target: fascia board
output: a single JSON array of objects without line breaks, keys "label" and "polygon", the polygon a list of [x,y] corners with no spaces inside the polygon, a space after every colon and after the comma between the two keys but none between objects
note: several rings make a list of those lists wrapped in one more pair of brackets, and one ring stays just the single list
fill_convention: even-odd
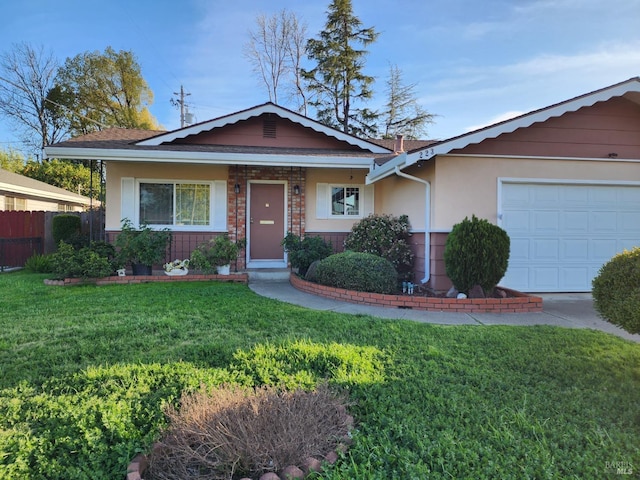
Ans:
[{"label": "fascia board", "polygon": [[251,109],[182,129],[167,133],[138,142],[137,145],[142,146],[156,146],[192,135],[198,134],[202,132],[232,124],[267,113],[272,113],[320,133],[330,136],[375,153],[389,153],[389,150],[376,144],[355,137],[326,126],[320,123],[303,116],[276,106],[267,104]]},{"label": "fascia board", "polygon": [[231,164],[273,166],[317,167],[326,168],[369,168],[374,161],[374,157],[320,156],[274,155],[235,153],[196,152],[154,151],[89,149],[46,147],[45,151],[48,157],[91,160],[151,162],[175,163],[214,164]]},{"label": "fascia board", "polygon": [[381,166],[371,170],[367,175],[365,181],[368,186],[376,182],[394,174],[396,167],[400,168],[404,168],[406,166],[407,154],[406,152],[400,154],[395,158],[387,162]]},{"label": "fascia board", "polygon": [[80,198],[74,195],[55,192],[44,191],[27,187],[18,186],[6,183],[0,182],[0,191],[3,191],[35,197],[54,200],[58,200],[76,203],[77,204],[89,204],[89,199]]},{"label": "fascia board", "polygon": [[494,138],[505,133],[510,133],[518,129],[529,127],[535,123],[542,122],[554,117],[558,117],[566,113],[573,112],[581,108],[594,105],[599,102],[606,101],[614,97],[618,97],[631,92],[640,92],[640,82],[637,78],[626,82],[549,107],[536,111],[521,116],[468,134],[453,138],[412,153],[408,156],[406,166],[410,166],[421,160],[427,160],[439,154],[446,154],[454,150],[464,148],[469,145],[479,143],[487,139]]}]

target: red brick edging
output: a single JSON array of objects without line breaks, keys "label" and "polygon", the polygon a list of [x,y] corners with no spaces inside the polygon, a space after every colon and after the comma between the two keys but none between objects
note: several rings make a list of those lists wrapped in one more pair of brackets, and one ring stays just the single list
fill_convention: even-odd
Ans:
[{"label": "red brick edging", "polygon": [[542,312],[542,298],[503,288],[510,296],[506,298],[489,298],[459,299],[403,295],[395,295],[361,292],[325,286],[307,281],[292,273],[290,277],[290,282],[292,286],[299,290],[316,295],[341,301],[376,306],[391,307],[441,312],[478,313],[523,313]]},{"label": "red brick edging", "polygon": [[211,280],[239,283],[248,283],[248,274],[244,273],[233,273],[228,275],[219,275],[189,274],[182,276],[170,276],[162,274],[158,275],[141,275],[113,276],[95,279],[69,278],[62,280],[44,280],[45,285],[57,285],[64,286],[86,284],[94,284],[99,286],[117,284],[135,284],[152,282],[156,282],[213,281]]}]

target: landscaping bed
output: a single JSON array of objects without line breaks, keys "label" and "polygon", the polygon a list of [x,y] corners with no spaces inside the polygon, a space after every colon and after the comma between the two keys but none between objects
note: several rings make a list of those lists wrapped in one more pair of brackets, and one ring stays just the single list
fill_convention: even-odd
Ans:
[{"label": "landscaping bed", "polygon": [[45,285],[53,285],[64,286],[86,284],[94,284],[99,286],[121,284],[134,284],[154,282],[188,282],[211,281],[219,281],[239,283],[248,283],[248,274],[244,273],[236,273],[228,275],[208,274],[189,274],[182,276],[170,276],[162,274],[154,275],[142,275],[112,276],[95,279],[71,278],[66,278],[63,280],[58,280],[44,279]]},{"label": "landscaping bed", "polygon": [[307,281],[292,273],[290,277],[290,283],[295,288],[302,291],[327,298],[343,301],[374,306],[444,312],[479,313],[527,313],[542,312],[542,297],[528,295],[520,292],[500,287],[508,295],[504,298],[472,298],[460,299],[419,295],[387,294],[369,293],[330,287]]}]

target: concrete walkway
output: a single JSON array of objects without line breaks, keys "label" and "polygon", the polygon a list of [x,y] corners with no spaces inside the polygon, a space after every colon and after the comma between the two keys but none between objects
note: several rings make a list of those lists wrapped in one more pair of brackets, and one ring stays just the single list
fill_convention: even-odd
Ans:
[{"label": "concrete walkway", "polygon": [[292,287],[288,280],[252,280],[249,284],[250,288],[259,295],[312,309],[350,314],[361,314],[390,319],[404,319],[427,323],[451,325],[548,325],[571,328],[586,328],[600,330],[640,344],[640,334],[633,335],[601,319],[594,310],[591,294],[543,294],[543,313],[500,314],[486,313],[456,313],[434,312],[370,306],[332,300],[302,292]]}]

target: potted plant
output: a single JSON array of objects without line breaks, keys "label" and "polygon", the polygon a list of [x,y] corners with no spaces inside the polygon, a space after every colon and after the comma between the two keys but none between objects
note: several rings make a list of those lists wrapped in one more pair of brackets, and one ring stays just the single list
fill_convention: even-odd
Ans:
[{"label": "potted plant", "polygon": [[154,230],[145,224],[141,225],[140,229],[135,229],[129,219],[124,219],[121,232],[116,239],[115,244],[118,249],[118,256],[119,260],[123,265],[127,264],[131,264],[134,275],[150,275],[152,272],[152,266],[163,261],[166,255],[166,251],[171,239],[171,233],[168,229]]},{"label": "potted plant", "polygon": [[228,234],[221,234],[205,243],[198,245],[192,253],[190,262],[191,266],[200,270],[206,273],[217,273],[223,275],[229,275],[230,263],[237,259],[240,251],[246,244],[246,240],[242,239],[234,242],[229,239]]},{"label": "potted plant", "polygon": [[186,275],[188,272],[188,268],[190,263],[189,259],[180,260],[176,258],[176,260],[164,264],[163,266],[165,274],[169,276],[175,276]]}]

